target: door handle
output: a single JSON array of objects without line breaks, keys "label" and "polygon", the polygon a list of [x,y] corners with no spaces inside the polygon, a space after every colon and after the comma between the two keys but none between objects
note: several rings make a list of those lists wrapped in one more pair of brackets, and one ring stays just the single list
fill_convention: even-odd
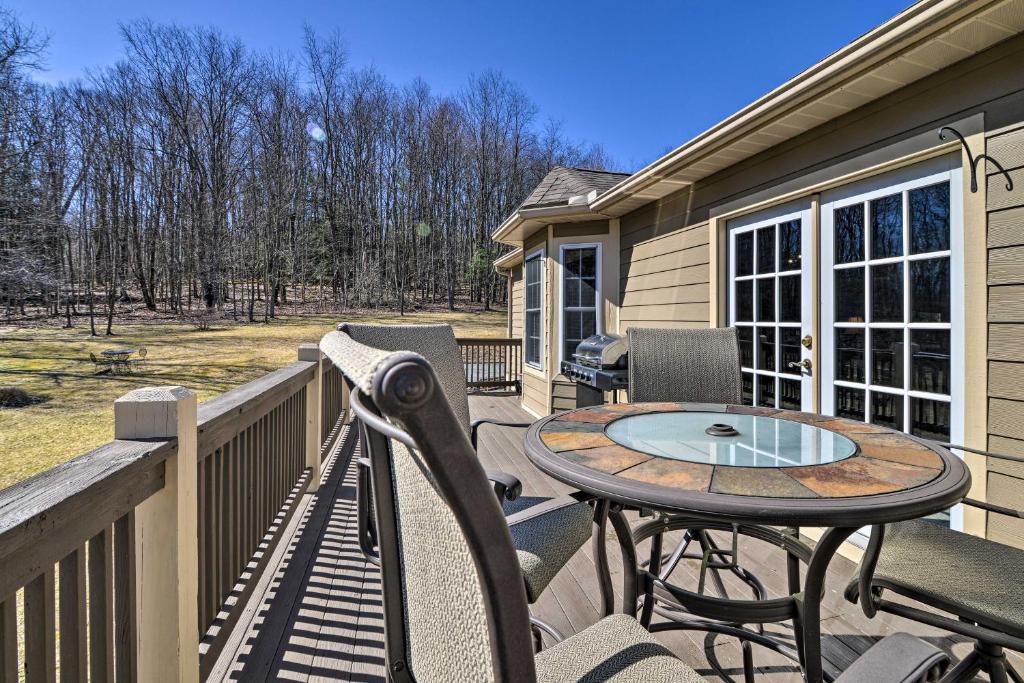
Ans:
[{"label": "door handle", "polygon": [[812,361],[809,359],[804,359],[800,361],[792,361],[788,363],[788,368],[802,368],[807,371],[810,372],[812,368]]}]

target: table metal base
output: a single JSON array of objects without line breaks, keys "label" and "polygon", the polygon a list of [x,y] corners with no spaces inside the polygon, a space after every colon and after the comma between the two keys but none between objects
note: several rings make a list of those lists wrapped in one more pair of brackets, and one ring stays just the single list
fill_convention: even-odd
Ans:
[{"label": "table metal base", "polygon": [[[694,515],[663,515],[641,523],[634,530],[625,517],[625,508],[602,499],[595,508],[593,545],[603,612],[607,616],[614,612],[614,599],[607,555],[606,533],[609,520],[615,531],[623,561],[623,612],[635,616],[653,632],[672,630],[699,630],[739,638],[743,649],[745,679],[753,680],[753,660],[751,644],[766,647],[799,663],[808,682],[832,681],[834,674],[823,670],[821,654],[820,612],[826,571],[837,550],[857,528],[829,528],[813,549],[801,541],[795,528],[781,529],[759,525],[728,522]],[[769,599],[761,580],[740,565],[735,550],[719,548],[708,535],[708,531],[721,531],[754,538],[779,546],[787,554],[787,596]],[[668,579],[684,558],[702,560],[702,581],[697,593],[670,584]],[[730,599],[717,572],[729,570],[751,588],[753,599]],[[792,621],[796,648],[764,634],[763,624]],[[686,529],[687,536],[672,553],[665,553],[663,546],[664,533]],[[723,597],[710,596],[704,592],[703,576],[706,571]],[[651,542],[650,557],[641,563],[637,558],[637,546],[649,538]],[[701,556],[687,552],[689,543],[695,540],[701,545]],[[650,624],[654,614],[666,618],[666,622]],[[801,564],[807,565],[805,579],[801,582]]]}]

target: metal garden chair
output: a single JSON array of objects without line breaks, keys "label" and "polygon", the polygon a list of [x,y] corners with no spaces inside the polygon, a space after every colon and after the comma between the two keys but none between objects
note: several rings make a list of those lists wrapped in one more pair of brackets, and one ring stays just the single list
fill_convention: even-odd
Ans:
[{"label": "metal garden chair", "polygon": [[[694,329],[629,328],[629,398],[631,402],[691,402],[721,404],[741,404],[742,390],[738,339],[736,328]],[[719,575],[719,570],[729,570],[750,586],[756,598],[764,599],[765,590],[759,579],[736,564],[736,537],[733,538],[732,549],[720,548],[703,528],[668,527],[673,530],[685,528],[683,539],[672,552],[664,555],[660,563],[659,577],[666,581],[683,559],[701,559],[699,585],[702,593],[708,570],[718,592],[723,596],[727,595],[724,583]],[[700,546],[701,554],[688,554],[688,548],[695,540]]]},{"label": "metal garden chair", "polygon": [[[525,586],[514,541],[516,522],[504,515],[471,444],[428,361],[410,352],[387,352],[360,344],[341,331],[325,336],[320,347],[354,384],[350,399],[369,455],[381,555],[386,664],[392,681],[433,683],[457,680],[531,683],[538,681],[696,682],[704,680],[653,638],[631,616],[614,615],[535,655]],[[903,634],[880,641],[838,683],[877,681],[924,681],[946,661],[945,654],[928,644]]]},{"label": "metal garden chair", "polygon": [[[532,604],[554,576],[591,535],[592,509],[588,504],[570,496],[557,498],[521,497],[522,485],[516,477],[500,471],[487,470],[486,474],[507,515],[520,515],[512,528],[526,579],[528,596]],[[475,452],[480,427],[487,425],[510,427],[528,427],[530,423],[511,423],[486,418],[471,421],[465,370],[460,349],[450,325],[397,325],[341,324],[338,329],[353,341],[380,351],[411,351],[421,354],[433,367],[439,382],[440,398],[447,401],[456,417],[458,431],[467,436]],[[373,517],[369,460],[365,456],[359,460],[357,508],[361,549],[372,562],[378,563],[378,537]],[[562,636],[553,627],[536,619],[536,625],[558,641]]]},{"label": "metal garden chair", "polygon": [[[1024,679],[1007,661],[1003,648],[1024,652],[1024,593],[1019,582],[1024,573],[1024,551],[989,540],[953,530],[937,523],[921,519],[874,527],[857,575],[844,592],[848,600],[860,604],[866,616],[872,617],[880,610],[972,638],[976,648],[947,675],[948,682],[970,680],[981,670],[995,683],[1011,680],[1021,683]],[[963,504],[1016,518],[1024,518],[1024,512],[967,498]],[[952,444],[941,444],[948,448],[1011,462],[1024,463],[1024,458],[974,449]],[[952,618],[886,599],[886,590],[949,614]]]}]

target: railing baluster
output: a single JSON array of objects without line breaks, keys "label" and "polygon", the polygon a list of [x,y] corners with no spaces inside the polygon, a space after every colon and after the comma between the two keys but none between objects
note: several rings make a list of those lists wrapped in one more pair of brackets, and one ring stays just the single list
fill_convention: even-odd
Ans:
[{"label": "railing baluster", "polygon": [[56,680],[55,617],[54,571],[50,567],[25,587],[24,595],[25,633],[25,675],[27,683],[50,683]]},{"label": "railing baluster", "polygon": [[113,624],[113,582],[112,559],[112,533],[108,527],[88,541],[89,641],[89,668],[91,681],[112,681],[114,677]]},{"label": "railing baluster", "polygon": [[118,519],[114,526],[114,563],[115,637],[115,680],[119,682],[138,681],[138,670],[136,658],[137,629],[136,612],[135,514],[134,510]]},{"label": "railing baluster", "polygon": [[84,546],[73,551],[59,563],[59,584],[60,678],[62,682],[71,683],[87,680],[87,629],[86,555]]},{"label": "railing baluster", "polygon": [[17,600],[17,594],[15,593],[0,601],[0,683],[17,683],[19,679],[18,656]]}]

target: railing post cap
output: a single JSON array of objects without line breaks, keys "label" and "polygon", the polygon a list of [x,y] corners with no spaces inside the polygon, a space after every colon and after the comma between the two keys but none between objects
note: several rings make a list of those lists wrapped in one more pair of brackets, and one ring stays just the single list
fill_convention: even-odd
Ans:
[{"label": "railing post cap", "polygon": [[147,387],[135,389],[115,400],[115,404],[122,403],[176,402],[196,397],[196,393],[184,386]]},{"label": "railing post cap", "polygon": [[298,360],[311,362],[321,360],[321,352],[317,343],[303,343],[298,348]]}]

